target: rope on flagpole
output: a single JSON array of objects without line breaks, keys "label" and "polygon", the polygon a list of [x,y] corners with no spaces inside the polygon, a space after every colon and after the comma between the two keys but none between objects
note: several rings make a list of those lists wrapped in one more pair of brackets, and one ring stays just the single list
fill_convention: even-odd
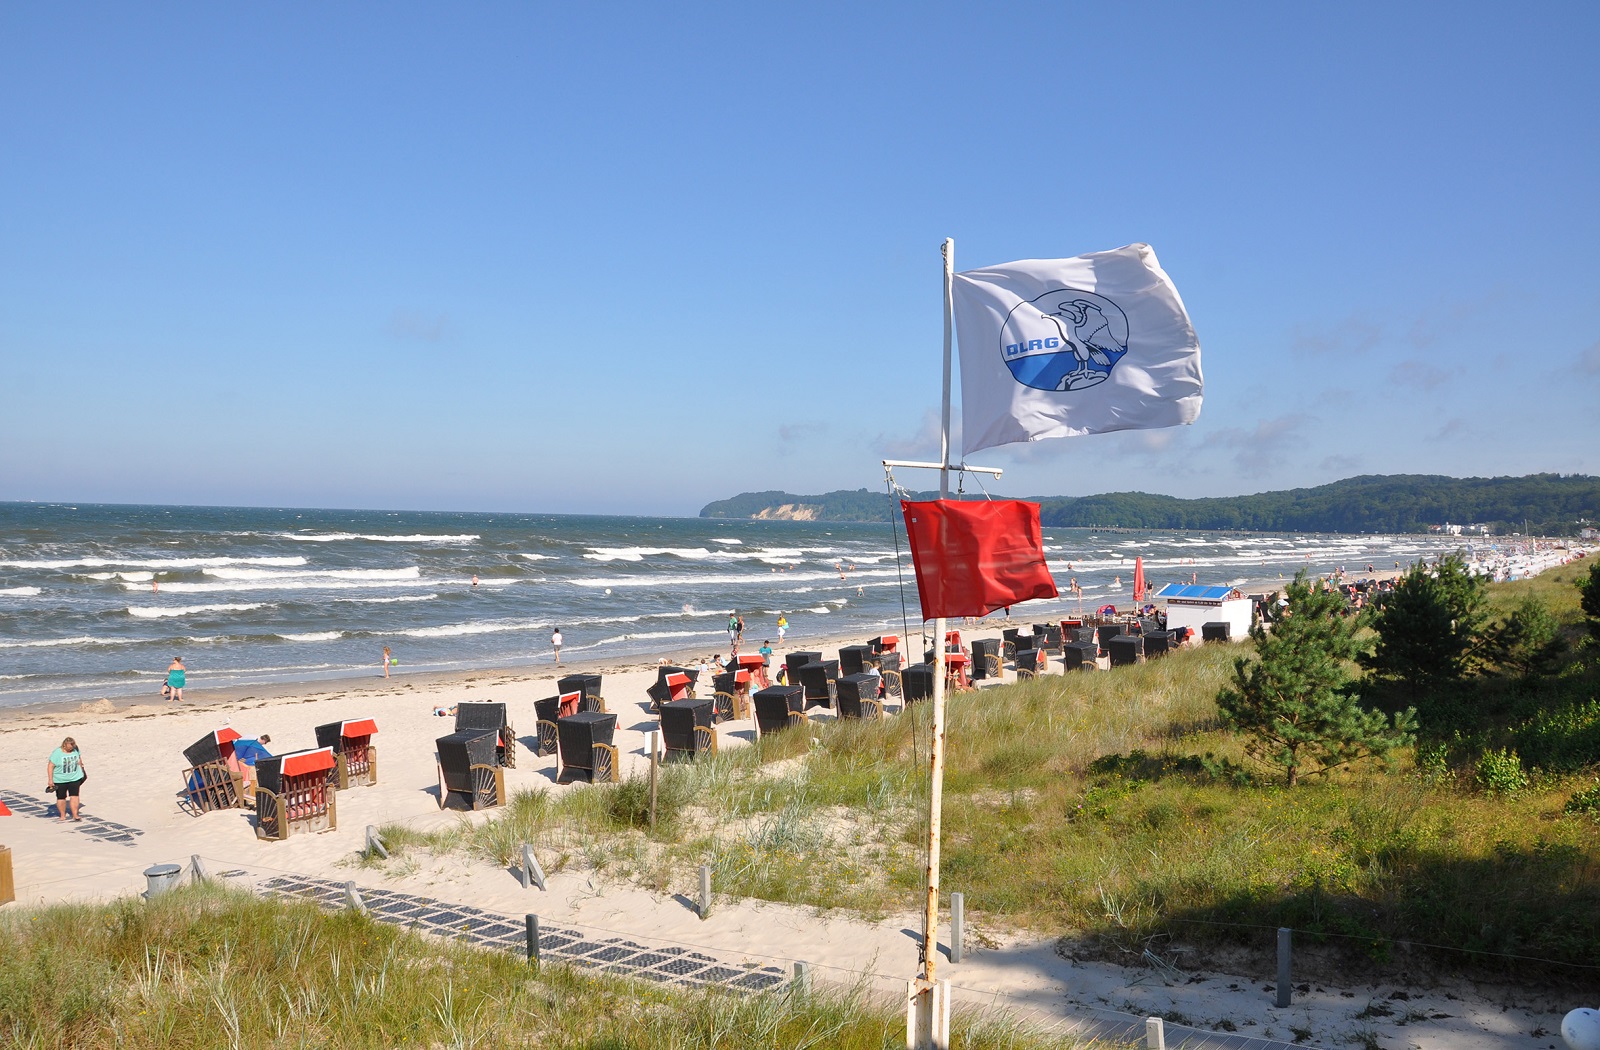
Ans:
[{"label": "rope on flagpole", "polygon": [[896,555],[896,565],[900,602],[902,610],[902,636],[909,641],[908,615],[906,605],[902,563],[898,539],[898,521],[893,503],[894,496],[897,492],[909,501],[911,494],[897,484],[894,479],[891,468],[885,467],[886,477],[886,495],[891,501],[889,510]]}]

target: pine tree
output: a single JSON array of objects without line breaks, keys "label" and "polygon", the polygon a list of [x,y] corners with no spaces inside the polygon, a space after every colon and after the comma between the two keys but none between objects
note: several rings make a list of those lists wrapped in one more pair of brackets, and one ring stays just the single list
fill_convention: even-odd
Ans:
[{"label": "pine tree", "polygon": [[1478,654],[1486,618],[1486,581],[1469,573],[1461,555],[1452,553],[1432,568],[1420,562],[1399,580],[1372,621],[1379,638],[1373,651],[1361,660],[1375,684],[1400,685],[1411,703],[1442,687],[1459,681],[1478,668]]},{"label": "pine tree", "polygon": [[1538,597],[1528,595],[1506,620],[1489,632],[1485,647],[1487,654],[1501,673],[1531,679],[1550,674],[1555,670],[1567,645],[1562,635],[1559,621]]},{"label": "pine tree", "polygon": [[1592,565],[1586,577],[1580,577],[1575,581],[1581,595],[1581,608],[1586,616],[1588,628],[1593,639],[1600,643],[1600,562]]},{"label": "pine tree", "polygon": [[1234,685],[1219,692],[1217,704],[1228,725],[1251,736],[1246,749],[1259,760],[1284,768],[1287,786],[1296,786],[1303,771],[1320,772],[1368,755],[1381,755],[1410,741],[1415,729],[1414,711],[1408,710],[1389,719],[1381,712],[1362,709],[1351,687],[1347,665],[1358,653],[1357,620],[1343,616],[1344,600],[1338,592],[1308,585],[1303,571],[1287,589],[1288,609],[1269,635],[1260,623],[1250,631],[1257,645],[1257,659],[1236,659]]}]

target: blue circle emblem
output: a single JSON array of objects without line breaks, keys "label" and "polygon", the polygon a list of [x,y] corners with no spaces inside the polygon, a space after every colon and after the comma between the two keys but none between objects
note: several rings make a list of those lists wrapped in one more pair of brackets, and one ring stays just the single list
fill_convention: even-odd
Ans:
[{"label": "blue circle emblem", "polygon": [[1000,346],[1002,357],[1016,380],[1032,388],[1053,391],[1076,391],[1104,383],[1119,360],[1127,353],[1128,323],[1125,314],[1114,302],[1093,292],[1065,288],[1052,290],[1014,307],[1001,327]]}]

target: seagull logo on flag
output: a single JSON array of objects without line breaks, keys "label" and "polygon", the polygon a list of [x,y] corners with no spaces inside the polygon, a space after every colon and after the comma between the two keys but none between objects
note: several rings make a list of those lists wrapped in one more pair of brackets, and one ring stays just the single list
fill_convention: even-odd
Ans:
[{"label": "seagull logo on flag", "polygon": [[1096,386],[1109,378],[1114,367],[1128,351],[1128,320],[1123,310],[1107,297],[1079,289],[1057,288],[1015,306],[1000,329],[1000,353],[1015,380],[1034,389],[1069,392]]}]

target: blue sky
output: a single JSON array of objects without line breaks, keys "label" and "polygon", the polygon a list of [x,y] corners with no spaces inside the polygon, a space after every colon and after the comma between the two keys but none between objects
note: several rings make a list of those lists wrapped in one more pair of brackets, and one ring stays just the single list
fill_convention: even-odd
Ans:
[{"label": "blue sky", "polygon": [[939,242],[954,237],[958,269],[1150,242],[1185,298],[1203,347],[1207,403],[1194,427],[1013,446],[973,457],[1005,468],[1007,493],[1080,494],[1133,488],[1193,497],[1312,485],[1359,473],[1600,473],[1600,62],[1600,5],[1354,5],[677,5],[3,5],[0,28],[0,499],[686,514],[739,490],[882,486],[880,457],[935,454],[941,326]]}]

